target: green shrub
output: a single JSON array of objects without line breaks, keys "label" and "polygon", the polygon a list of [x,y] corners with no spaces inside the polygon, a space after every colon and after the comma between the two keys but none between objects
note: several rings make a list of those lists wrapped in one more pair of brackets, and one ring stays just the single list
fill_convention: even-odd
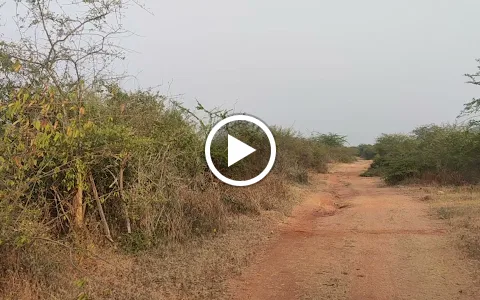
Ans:
[{"label": "green shrub", "polygon": [[340,162],[347,163],[355,161],[355,157],[356,149],[343,146],[345,142],[345,137],[337,134],[315,134],[307,139],[297,132],[287,129],[275,127],[273,131],[278,146],[276,166],[275,169],[285,174],[291,179],[297,182],[304,183],[308,182],[308,170],[313,170],[320,173],[326,173],[328,169],[328,163]]},{"label": "green shrub", "polygon": [[373,160],[377,153],[374,145],[366,144],[360,144],[357,148],[357,155],[362,158],[368,160]]},{"label": "green shrub", "polygon": [[369,170],[363,175],[367,176],[374,174],[381,175],[387,183],[392,184],[398,183],[409,179],[448,184],[479,183],[480,177],[480,135],[478,131],[467,128],[447,125],[443,126],[430,125],[417,128],[409,135],[396,134],[384,135],[377,139],[375,149],[378,154]]},{"label": "green shrub", "polygon": [[[6,223],[13,211],[35,212],[35,217],[52,225],[50,233],[58,237],[73,232],[78,228],[95,229],[101,224],[109,230],[113,236],[121,236],[127,231],[139,234],[151,244],[164,240],[183,240],[193,236],[223,230],[226,211],[242,213],[252,208],[244,203],[237,203],[230,197],[223,197],[207,167],[203,156],[204,130],[186,109],[168,104],[163,96],[147,91],[126,92],[115,86],[110,86],[107,92],[85,91],[81,100],[76,92],[72,92],[66,106],[56,88],[51,87],[47,91],[26,87],[12,91],[12,95],[0,108],[1,129],[3,133],[1,144],[0,192],[7,197],[2,204],[12,208],[2,219],[2,228],[9,228],[21,225]],[[347,162],[354,158],[352,150],[343,146],[344,137],[333,134],[319,135],[307,138],[289,129],[274,127],[273,131],[277,144],[277,159],[273,173],[281,178],[303,183],[308,182],[308,171],[326,172],[328,163],[335,161]],[[250,177],[259,173],[267,163],[269,148],[265,134],[248,122],[231,127],[216,137],[212,152],[216,153],[216,165],[222,172],[242,177]],[[227,132],[258,149],[252,155],[231,167],[226,164],[226,136]],[[97,221],[99,214],[104,214],[106,223]],[[4,243],[10,239],[0,237]]]},{"label": "green shrub", "polygon": [[[49,279],[48,272],[34,273],[35,268],[41,269],[51,261],[45,247],[36,248],[39,240],[63,248],[81,249],[103,244],[104,237],[117,244],[128,254],[146,250],[160,245],[183,242],[223,232],[227,229],[228,217],[238,214],[255,215],[266,209],[287,212],[293,202],[286,182],[308,183],[308,172],[326,172],[328,163],[335,161],[346,161],[353,158],[352,150],[339,145],[326,144],[321,139],[307,138],[289,129],[272,128],[277,144],[277,159],[271,174],[254,186],[243,188],[230,187],[217,181],[207,167],[204,156],[205,133],[222,113],[209,114],[205,123],[177,104],[172,106],[163,96],[149,91],[127,92],[113,85],[101,92],[87,90],[69,93],[66,100],[56,87],[40,88],[26,86],[19,89],[11,89],[9,96],[0,103],[0,255],[10,258],[0,268],[0,277],[7,276],[10,270],[18,271],[12,280],[27,278],[39,286],[48,286],[59,281]],[[230,169],[226,165],[226,140],[219,137],[214,145],[218,165],[222,172],[248,177],[255,175],[265,166],[269,147],[264,134],[248,124],[232,128],[231,134],[259,150]],[[0,294],[8,285],[8,281],[0,281]],[[40,256],[36,265],[30,258],[34,255]],[[58,267],[66,264],[59,260]]]}]

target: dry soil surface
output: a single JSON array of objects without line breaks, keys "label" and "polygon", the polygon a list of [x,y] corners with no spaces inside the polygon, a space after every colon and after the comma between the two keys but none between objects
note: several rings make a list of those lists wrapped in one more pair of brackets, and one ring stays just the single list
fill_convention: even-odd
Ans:
[{"label": "dry soil surface", "polygon": [[230,290],[228,298],[233,299],[356,299],[360,300],[377,299],[446,299],[480,299],[478,285],[471,275],[469,263],[451,241],[447,225],[429,216],[428,205],[396,188],[384,187],[379,178],[363,178],[358,175],[368,167],[369,161],[359,161],[354,163],[337,165],[329,174],[315,176],[312,181],[317,190],[309,193],[284,224],[280,225],[281,235],[270,244],[240,276],[229,283]]}]

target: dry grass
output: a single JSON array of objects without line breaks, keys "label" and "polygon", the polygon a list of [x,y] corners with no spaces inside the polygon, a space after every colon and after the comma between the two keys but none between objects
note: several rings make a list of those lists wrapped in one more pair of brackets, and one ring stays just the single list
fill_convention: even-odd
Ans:
[{"label": "dry grass", "polygon": [[286,214],[291,208],[294,203],[291,188],[288,187],[286,181],[280,176],[271,174],[264,179],[258,184],[245,188],[238,188],[225,186],[223,200],[228,209],[236,213],[247,213],[258,214],[263,210],[275,210]]},{"label": "dry grass", "polygon": [[[106,246],[98,247],[96,243],[82,244],[83,248],[69,250],[58,243],[38,242],[35,247],[20,253],[23,257],[11,257],[7,265],[18,265],[17,269],[9,271],[6,276],[0,280],[0,299],[177,299],[225,299],[225,279],[240,273],[260,247],[269,240],[276,237],[275,226],[290,210],[305,187],[297,186],[287,186],[284,181],[274,175],[266,177],[260,184],[245,188],[220,187],[223,191],[222,210],[225,217],[221,222],[224,227],[220,231],[213,227],[210,235],[194,236],[182,242],[159,243],[157,247],[152,247],[132,253]],[[211,204],[218,204],[220,198],[214,197],[213,202],[205,204],[208,212]],[[200,201],[190,197],[186,197],[185,201]],[[225,195],[229,195],[230,200],[225,200]],[[15,260],[23,262],[20,266]],[[195,212],[197,216],[203,214]]]},{"label": "dry grass", "polygon": [[452,228],[456,236],[460,246],[470,257],[480,261],[480,187],[473,186],[463,187],[435,187],[422,187],[421,189],[424,193],[420,200],[429,202],[433,210],[435,216],[447,222]]},{"label": "dry grass", "polygon": [[[174,243],[134,254],[129,254],[106,248],[92,249],[93,255],[74,251],[73,260],[69,260],[70,255],[61,248],[54,245],[48,245],[50,253],[62,258],[61,267],[43,265],[38,261],[32,262],[27,269],[20,268],[10,272],[0,282],[5,289],[0,291],[0,299],[154,299],[223,299],[225,279],[239,273],[243,267],[247,265],[251,257],[260,246],[276,235],[272,233],[274,226],[283,216],[280,212],[266,211],[255,217],[242,215],[229,217],[227,232],[206,238],[197,238],[182,244]],[[36,257],[49,257],[42,254]],[[31,249],[30,254],[34,253]]]},{"label": "dry grass", "polygon": [[[58,242],[52,243],[41,240],[39,240],[30,245],[28,249],[11,249],[9,252],[5,251],[8,255],[2,257],[0,267],[5,269],[1,270],[3,277],[0,277],[0,299],[58,299],[57,295],[62,295],[65,291],[69,290],[69,280],[72,280],[72,268],[78,264],[78,260],[82,257],[81,253],[75,255],[66,248]],[[70,295],[74,295],[75,291],[71,291]]]}]

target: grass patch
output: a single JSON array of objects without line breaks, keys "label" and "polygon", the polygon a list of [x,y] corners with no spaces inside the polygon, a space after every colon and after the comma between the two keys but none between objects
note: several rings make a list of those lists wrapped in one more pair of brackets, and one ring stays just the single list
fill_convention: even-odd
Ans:
[{"label": "grass patch", "polygon": [[440,219],[447,221],[454,231],[459,245],[470,257],[480,261],[480,187],[442,187],[441,190],[436,187],[430,187],[425,190],[430,193],[432,198],[431,204],[435,215]]}]

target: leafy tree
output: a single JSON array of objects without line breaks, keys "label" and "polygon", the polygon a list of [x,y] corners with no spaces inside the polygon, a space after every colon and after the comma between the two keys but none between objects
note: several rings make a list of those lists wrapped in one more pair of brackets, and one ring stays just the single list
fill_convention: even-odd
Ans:
[{"label": "leafy tree", "polygon": [[[466,118],[465,120],[470,127],[474,127],[478,128],[480,124],[479,116],[478,114],[480,111],[480,98],[474,98],[465,104],[464,108],[459,116]],[[477,72],[464,75],[468,78],[467,84],[480,85],[480,80],[479,82],[480,74],[480,66],[477,66]],[[480,64],[480,59],[475,60]]]},{"label": "leafy tree", "polygon": [[344,136],[337,134],[333,133],[323,134],[319,134],[317,133],[312,136],[312,140],[313,140],[320,143],[330,147],[342,147],[347,143],[346,136]]},{"label": "leafy tree", "polygon": [[[15,2],[17,12],[14,18],[19,36],[17,41],[0,41],[0,93],[1,112],[0,121],[6,149],[6,155],[15,160],[19,169],[43,171],[59,163],[70,170],[64,174],[68,191],[75,191],[71,205],[72,217],[72,224],[79,228],[83,227],[86,204],[84,200],[84,192],[89,183],[88,176],[95,167],[90,162],[98,156],[87,147],[99,147],[97,140],[89,140],[96,128],[95,121],[86,117],[86,97],[92,96],[96,88],[112,79],[118,78],[108,69],[113,61],[123,57],[124,50],[115,43],[116,39],[126,33],[120,22],[123,9],[129,2],[113,0],[91,1],[76,1],[20,0]],[[33,174],[15,174],[17,180],[22,176],[33,176]],[[34,179],[30,184],[37,185]],[[47,165],[39,164],[40,160]],[[30,149],[34,146],[35,152]]]}]

